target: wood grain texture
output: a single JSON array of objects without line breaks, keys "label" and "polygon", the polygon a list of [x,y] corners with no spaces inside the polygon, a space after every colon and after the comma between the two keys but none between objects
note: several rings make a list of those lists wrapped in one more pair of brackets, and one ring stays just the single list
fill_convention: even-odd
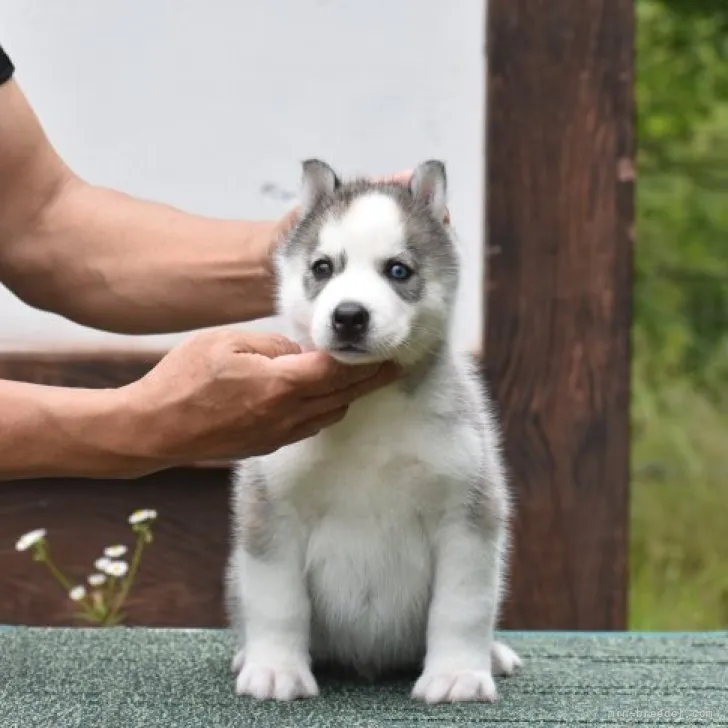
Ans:
[{"label": "wood grain texture", "polygon": [[145,374],[164,356],[163,352],[102,351],[86,351],[0,352],[0,379],[4,379],[56,386],[96,388],[118,387],[131,383]]},{"label": "wood grain texture", "polygon": [[626,624],[628,479],[629,469],[629,380],[633,197],[633,0],[490,0],[488,31],[487,227],[489,249],[486,282],[488,316],[484,334],[487,372],[504,426],[506,452],[518,503],[510,594],[505,616],[505,626],[533,629],[621,629]]},{"label": "wood grain texture", "polygon": [[127,603],[128,625],[207,627],[224,625],[222,590],[223,571],[228,549],[228,471],[179,469],[154,475],[135,481],[85,481],[77,479],[42,480],[0,484],[0,624],[53,625],[74,625],[73,604],[50,575],[44,565],[33,562],[28,552],[17,553],[13,547],[19,535],[39,527],[46,527],[54,560],[64,573],[76,583],[82,583],[93,570],[93,561],[101,556],[104,547],[118,543],[133,546],[134,540],[126,519],[137,508],[154,508],[159,512],[154,541],[145,553],[139,573]]}]

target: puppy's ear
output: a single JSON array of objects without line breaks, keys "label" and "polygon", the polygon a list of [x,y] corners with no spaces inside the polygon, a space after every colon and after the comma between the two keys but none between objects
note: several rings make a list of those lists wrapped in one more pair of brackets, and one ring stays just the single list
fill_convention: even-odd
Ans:
[{"label": "puppy's ear", "polygon": [[301,206],[303,215],[307,214],[321,199],[332,196],[342,183],[332,168],[324,162],[317,159],[309,159],[302,162]]},{"label": "puppy's ear", "polygon": [[415,170],[410,182],[410,189],[414,198],[425,202],[430,208],[434,216],[439,220],[445,222],[448,216],[447,205],[447,177],[444,163],[437,160],[430,160],[422,163]]}]

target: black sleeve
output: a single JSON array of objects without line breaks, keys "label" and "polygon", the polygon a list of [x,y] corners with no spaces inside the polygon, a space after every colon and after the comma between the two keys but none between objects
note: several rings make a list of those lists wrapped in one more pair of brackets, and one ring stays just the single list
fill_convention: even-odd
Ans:
[{"label": "black sleeve", "polygon": [[0,84],[2,84],[12,77],[15,69],[12,62],[0,45]]}]

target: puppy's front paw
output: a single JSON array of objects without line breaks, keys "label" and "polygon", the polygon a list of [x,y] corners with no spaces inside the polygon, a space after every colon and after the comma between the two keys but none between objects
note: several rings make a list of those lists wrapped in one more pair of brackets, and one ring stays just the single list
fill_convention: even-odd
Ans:
[{"label": "puppy's front paw", "polygon": [[318,687],[315,679],[305,659],[301,658],[294,658],[285,660],[255,660],[245,659],[242,663],[236,682],[236,694],[241,695],[248,695],[260,700],[274,699],[280,701],[289,701],[318,695]]},{"label": "puppy's front paw", "polygon": [[495,676],[510,676],[519,670],[522,666],[522,661],[515,651],[503,643],[495,641],[492,645],[491,650],[492,671]]},{"label": "puppy's front paw", "polygon": [[240,649],[234,656],[231,665],[231,669],[233,673],[237,675],[243,667],[245,660],[245,653],[243,649]]},{"label": "puppy's front paw", "polygon": [[467,669],[456,671],[442,671],[435,669],[427,669],[416,683],[412,692],[412,697],[430,704],[461,702],[493,702],[496,698],[496,686],[490,671],[486,669]]}]

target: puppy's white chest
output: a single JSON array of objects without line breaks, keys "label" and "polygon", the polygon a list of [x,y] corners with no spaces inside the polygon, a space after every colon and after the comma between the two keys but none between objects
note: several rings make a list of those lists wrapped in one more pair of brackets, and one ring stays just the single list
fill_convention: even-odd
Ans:
[{"label": "puppy's white chest", "polygon": [[447,489],[445,481],[454,474],[459,479],[469,469],[478,467],[479,447],[477,433],[454,420],[435,417],[425,404],[392,389],[371,396],[353,406],[343,422],[311,439],[278,451],[265,459],[268,481],[279,497],[292,499],[302,511],[322,510],[329,513],[375,516],[384,512],[401,516],[413,509],[429,512],[438,507]]},{"label": "puppy's white chest", "polygon": [[305,532],[305,569],[312,606],[312,652],[318,657],[353,663],[385,665],[417,660],[422,647],[433,573],[432,534],[449,491],[442,475],[433,465],[433,428],[426,418],[418,416],[410,401],[381,397],[375,408],[352,411],[342,427],[287,450],[286,457],[275,458],[277,473],[266,473],[270,481],[287,490],[284,496],[295,508]]},{"label": "puppy's white chest", "polygon": [[421,657],[433,570],[431,535],[432,514],[427,504],[418,501],[416,487],[423,484],[416,474],[424,474],[420,463],[401,464],[398,470],[394,460],[377,468],[350,470],[344,484],[335,473],[333,480],[320,482],[321,500],[313,501],[314,512],[308,507],[307,521],[308,533],[305,569],[312,606],[312,654],[318,659],[352,665],[375,665],[380,669],[404,662],[415,664]]},{"label": "puppy's white chest", "polygon": [[357,408],[353,407],[346,419],[338,426],[325,431],[316,437],[275,454],[266,461],[267,480],[283,499],[290,501],[310,528],[316,528],[319,521],[338,521],[358,528],[365,522],[370,531],[418,514],[426,519],[437,508],[442,497],[441,477],[442,459],[438,462],[438,448],[431,424],[409,402],[400,403],[398,396],[382,396]]},{"label": "puppy's white chest", "polygon": [[382,512],[356,515],[350,511],[344,514],[327,514],[317,521],[310,533],[306,555],[305,569],[312,606],[312,653],[316,659],[330,660],[349,665],[375,665],[380,669],[391,665],[417,662],[423,646],[433,571],[431,541],[427,526],[421,514],[414,509],[391,514]]}]

